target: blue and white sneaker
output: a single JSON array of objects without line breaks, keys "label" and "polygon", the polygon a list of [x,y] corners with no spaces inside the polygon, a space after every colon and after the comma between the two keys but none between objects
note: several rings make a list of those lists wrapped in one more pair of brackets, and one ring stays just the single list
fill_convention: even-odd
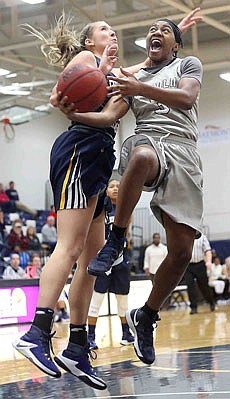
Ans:
[{"label": "blue and white sneaker", "polygon": [[51,343],[51,339],[55,333],[50,334],[33,325],[32,325],[29,331],[24,335],[20,338],[16,339],[12,344],[15,349],[27,358],[42,371],[51,376],[57,378],[61,378],[61,373],[51,358],[50,353],[50,348],[52,349]]},{"label": "blue and white sneaker", "polygon": [[133,344],[135,339],[134,338],[134,337],[129,330],[122,335],[122,340],[121,338],[120,344],[124,346]]},{"label": "blue and white sneaker", "polygon": [[106,242],[102,249],[98,253],[96,257],[91,260],[88,266],[88,274],[96,276],[107,276],[111,273],[112,267],[113,267],[121,263],[123,259],[123,251],[125,242],[125,238],[118,239],[112,230]]},{"label": "blue and white sneaker", "polygon": [[[61,367],[68,372],[72,374],[88,385],[96,389],[103,390],[107,388],[106,383],[102,379],[98,377],[95,371],[92,367],[89,360],[89,356],[93,357],[88,345],[84,347],[80,346],[80,345],[69,342],[67,349],[57,354],[54,358],[55,362]],[[96,353],[94,352],[94,353],[96,357]]]},{"label": "blue and white sneaker", "polygon": [[[126,312],[126,319],[128,324],[134,335],[134,348],[137,355],[140,360],[146,364],[152,364],[155,359],[155,351],[153,345],[153,332],[156,325],[156,321],[161,320],[157,314],[153,323],[145,312],[140,308],[129,311]],[[154,327],[152,326],[154,322]]]}]

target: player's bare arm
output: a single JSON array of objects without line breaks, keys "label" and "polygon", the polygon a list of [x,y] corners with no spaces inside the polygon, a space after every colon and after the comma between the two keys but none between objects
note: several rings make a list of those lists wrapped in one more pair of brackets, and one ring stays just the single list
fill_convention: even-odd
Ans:
[{"label": "player's bare arm", "polygon": [[130,96],[142,96],[154,100],[158,102],[166,105],[169,107],[171,107],[189,110],[194,104],[200,91],[200,83],[194,78],[182,78],[179,83],[178,88],[172,89],[163,89],[156,87],[150,85],[139,81],[133,75],[121,68],[122,72],[125,76],[124,78],[119,78],[109,77],[109,79],[117,82],[117,85],[112,86],[110,89],[114,91],[108,95],[111,96],[115,95]]},{"label": "player's bare arm", "polygon": [[59,106],[60,110],[72,121],[74,121],[85,124],[89,126],[96,127],[109,127],[118,119],[124,116],[127,112],[129,107],[127,103],[121,98],[118,101],[115,96],[109,101],[101,112],[95,112],[79,113],[70,108],[74,105],[65,106],[65,98],[60,101]]}]

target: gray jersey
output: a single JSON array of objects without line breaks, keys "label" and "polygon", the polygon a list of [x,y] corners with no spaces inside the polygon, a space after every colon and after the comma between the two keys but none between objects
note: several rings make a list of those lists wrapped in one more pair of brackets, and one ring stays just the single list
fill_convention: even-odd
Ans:
[{"label": "gray jersey", "polygon": [[[197,118],[198,98],[190,110],[183,110],[175,108],[171,108],[154,100],[151,100],[141,96],[137,96],[126,98],[125,99],[130,105],[136,119],[136,124],[135,133],[142,133],[153,136],[161,136],[167,134],[183,138],[187,138],[196,141],[198,137]],[[164,89],[177,88],[181,78],[185,77],[197,79],[201,84],[202,74],[202,66],[200,61],[196,57],[190,56],[183,59],[177,58],[168,65],[161,67],[161,69],[153,68],[141,69],[136,75],[135,73],[136,78],[144,83]]]}]

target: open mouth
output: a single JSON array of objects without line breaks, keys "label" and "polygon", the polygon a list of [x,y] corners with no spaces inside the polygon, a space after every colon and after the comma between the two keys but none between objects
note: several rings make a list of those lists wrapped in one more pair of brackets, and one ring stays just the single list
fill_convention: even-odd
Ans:
[{"label": "open mouth", "polygon": [[160,40],[158,39],[153,39],[151,42],[150,49],[154,51],[154,50],[158,50],[162,48],[162,44]]}]

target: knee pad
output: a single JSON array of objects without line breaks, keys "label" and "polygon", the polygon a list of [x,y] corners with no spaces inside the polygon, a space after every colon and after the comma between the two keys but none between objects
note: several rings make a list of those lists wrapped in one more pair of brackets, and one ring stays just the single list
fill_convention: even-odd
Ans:
[{"label": "knee pad", "polygon": [[120,295],[116,294],[117,304],[117,312],[120,317],[125,317],[125,314],[128,309],[128,295]]},{"label": "knee pad", "polygon": [[93,291],[93,293],[89,309],[88,316],[93,317],[98,317],[100,308],[102,304],[104,297],[105,294],[99,293],[95,291]]}]

